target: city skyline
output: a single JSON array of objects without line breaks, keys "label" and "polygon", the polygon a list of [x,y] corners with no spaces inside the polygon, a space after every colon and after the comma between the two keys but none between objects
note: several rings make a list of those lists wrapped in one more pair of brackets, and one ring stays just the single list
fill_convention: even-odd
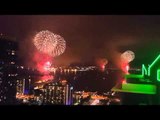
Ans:
[{"label": "city skyline", "polygon": [[[52,16],[1,16],[0,21],[2,25],[0,29],[0,40],[1,44],[0,66],[1,64],[0,73],[0,104],[53,105],[110,105],[115,104],[119,105],[128,104],[159,104],[159,79],[160,74],[159,61],[160,55],[158,55],[160,50],[159,46],[159,16],[107,16],[64,16],[60,15]],[[135,101],[132,99],[136,99],[139,95],[139,100]],[[131,95],[130,99],[126,99],[128,95]],[[152,99],[148,99],[147,94]]]}]

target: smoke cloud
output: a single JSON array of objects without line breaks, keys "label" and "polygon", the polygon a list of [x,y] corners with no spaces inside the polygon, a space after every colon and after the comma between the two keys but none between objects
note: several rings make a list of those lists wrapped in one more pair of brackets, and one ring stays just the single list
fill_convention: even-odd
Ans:
[{"label": "smoke cloud", "polygon": [[[16,15],[17,16],[11,15],[5,16],[1,15],[0,18],[0,23],[1,25],[0,30],[2,33],[16,37],[20,47],[19,53],[20,57],[20,62],[22,62],[29,66],[35,66],[34,55],[37,51],[34,46],[32,41],[35,34],[42,30],[48,30],[60,35],[65,39],[67,45],[66,50],[62,55],[54,58],[54,63],[58,65],[68,65],[75,62],[84,62],[93,61],[98,58],[107,58],[108,63],[113,62],[119,68],[120,54],[129,49],[135,53],[136,57],[133,62],[137,60],[140,61],[145,60],[148,64],[149,59],[146,58],[152,58],[156,56],[160,51],[159,44],[160,35],[158,31],[160,27],[160,16],[129,16],[107,15],[98,15],[94,16],[84,15],[51,15],[20,15],[22,16]],[[148,54],[152,52],[154,54]],[[138,64],[142,64],[139,61]]]}]

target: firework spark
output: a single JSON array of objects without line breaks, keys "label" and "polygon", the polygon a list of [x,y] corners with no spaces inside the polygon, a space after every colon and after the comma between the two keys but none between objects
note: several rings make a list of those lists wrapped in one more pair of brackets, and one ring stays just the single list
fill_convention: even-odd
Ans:
[{"label": "firework spark", "polygon": [[104,58],[98,58],[97,60],[96,58],[96,63],[98,67],[99,67],[101,71],[104,71],[107,64],[108,64],[108,60]]},{"label": "firework spark", "polygon": [[36,67],[38,71],[44,74],[49,74],[49,70],[50,70],[52,64],[53,58],[46,54],[43,54],[38,52],[34,54],[34,58],[33,59],[35,63]]}]

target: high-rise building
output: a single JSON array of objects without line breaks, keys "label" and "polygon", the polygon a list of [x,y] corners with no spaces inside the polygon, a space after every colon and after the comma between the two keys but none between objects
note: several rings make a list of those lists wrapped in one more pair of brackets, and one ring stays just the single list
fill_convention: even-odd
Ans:
[{"label": "high-rise building", "polygon": [[21,65],[18,65],[17,68],[17,74],[18,72],[17,81],[17,95],[29,95],[33,94],[34,91],[34,87],[35,81],[41,77],[41,73],[35,69],[33,68]]},{"label": "high-rise building", "polygon": [[32,84],[33,80],[33,76],[29,75],[24,76],[26,75],[18,75],[17,80],[17,94],[25,95],[33,93],[32,92],[33,86],[32,87],[33,82]]},{"label": "high-rise building", "polygon": [[0,104],[14,104],[16,100],[16,78],[18,74],[17,73],[16,67],[17,61],[17,54],[18,46],[17,42],[14,42],[11,38],[1,35],[0,36]]},{"label": "high-rise building", "polygon": [[61,81],[59,82],[46,84],[44,87],[43,92],[43,103],[45,104],[49,104],[64,105],[72,105],[73,103],[72,97],[74,96],[72,96],[73,92],[73,87],[68,84],[64,81]]}]

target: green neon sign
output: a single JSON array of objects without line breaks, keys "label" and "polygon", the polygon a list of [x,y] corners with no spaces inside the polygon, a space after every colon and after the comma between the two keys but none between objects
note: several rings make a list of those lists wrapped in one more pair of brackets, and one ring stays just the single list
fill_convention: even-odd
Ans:
[{"label": "green neon sign", "polygon": [[[157,65],[157,63],[160,59],[160,55],[158,55],[158,56],[149,66],[147,70],[147,68],[143,63],[142,66],[142,74],[141,75],[135,74],[129,74],[125,75],[125,79],[134,78],[140,79],[144,79],[145,81],[145,75],[149,76],[150,78],[151,76],[151,71],[155,70],[153,68],[153,67],[156,63]],[[157,80],[158,81],[160,82],[160,66],[157,71],[157,76],[156,74]]]},{"label": "green neon sign", "polygon": [[117,86],[113,87],[111,90],[111,91],[122,92],[132,93],[145,94],[156,94],[156,88],[157,90],[156,85],[144,84],[136,84],[128,83],[126,84],[126,83],[121,85],[123,86],[120,88]]},{"label": "green neon sign", "polygon": [[148,76],[150,76],[151,69],[154,64],[158,61],[159,58],[160,60],[160,54],[153,62],[149,67],[148,70]]},{"label": "green neon sign", "polygon": [[125,79],[132,78],[139,78],[139,79],[143,78],[143,75],[131,74],[127,74],[126,76],[125,74]]},{"label": "green neon sign", "polygon": [[157,79],[160,83],[160,69],[158,69],[157,72]]},{"label": "green neon sign", "polygon": [[147,70],[144,64],[142,64],[142,73],[143,77],[145,75],[147,75]]}]

